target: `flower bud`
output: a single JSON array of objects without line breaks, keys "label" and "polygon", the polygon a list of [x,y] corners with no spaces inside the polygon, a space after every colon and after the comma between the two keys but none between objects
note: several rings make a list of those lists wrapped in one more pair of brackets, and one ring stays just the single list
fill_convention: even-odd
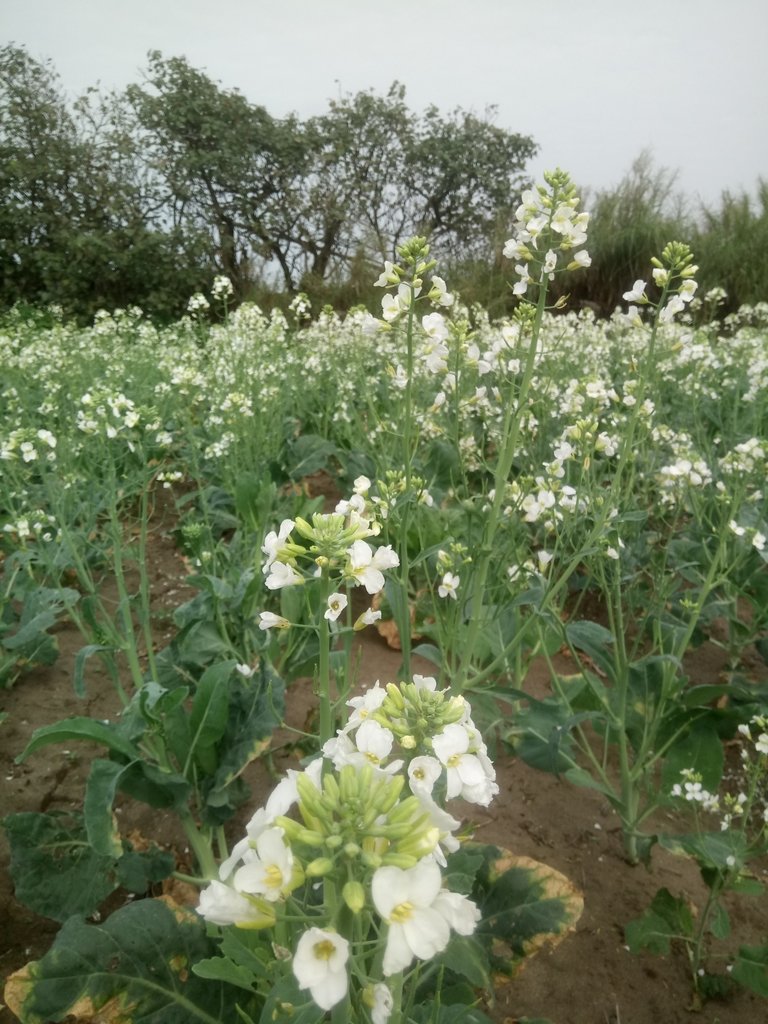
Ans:
[{"label": "flower bud", "polygon": [[350,880],[343,886],[342,893],[342,898],[346,904],[353,913],[357,914],[364,908],[366,901],[365,891],[363,886],[358,880]]},{"label": "flower bud", "polygon": [[403,854],[395,852],[387,852],[381,859],[382,865],[398,867],[402,869],[407,870],[412,867],[418,862],[418,858],[412,856],[407,854]]},{"label": "flower bud", "polygon": [[404,698],[396,684],[392,683],[388,683],[386,686],[386,690],[389,697],[397,709],[401,711],[404,709],[405,705]]},{"label": "flower bud", "polygon": [[321,877],[333,870],[333,861],[328,857],[318,857],[312,861],[306,866],[305,873],[307,877]]}]

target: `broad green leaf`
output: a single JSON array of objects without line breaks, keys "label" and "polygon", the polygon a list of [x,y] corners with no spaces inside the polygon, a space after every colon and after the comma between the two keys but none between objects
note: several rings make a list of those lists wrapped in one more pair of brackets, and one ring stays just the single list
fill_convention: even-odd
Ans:
[{"label": "broad green leaf", "polygon": [[80,649],[76,655],[73,670],[73,687],[76,695],[81,698],[85,698],[86,694],[84,675],[86,661],[94,654],[106,652],[113,652],[117,650],[115,647],[101,644],[89,644]]},{"label": "broad green leaf", "polygon": [[116,877],[119,884],[129,891],[139,895],[145,894],[152,885],[168,877],[175,868],[175,859],[173,854],[160,849],[153,844],[146,850],[134,850],[127,841],[123,843],[126,848],[116,865]]},{"label": "broad green leaf", "polygon": [[254,991],[254,984],[258,977],[245,967],[235,963],[227,957],[218,956],[201,960],[193,965],[192,970],[199,978],[222,981],[241,988],[251,993]]},{"label": "broad green leaf", "polygon": [[710,868],[720,871],[729,868],[734,861],[739,864],[743,864],[747,858],[747,842],[742,833],[734,831],[719,831],[721,832],[669,836],[659,835],[659,843],[662,847],[675,854],[681,854],[693,857],[702,868]]},{"label": "broad green leaf", "polygon": [[569,644],[588,655],[591,660],[612,680],[615,676],[615,668],[611,649],[614,644],[614,638],[610,630],[595,622],[589,621],[577,621],[568,623],[565,628],[566,634]]},{"label": "broad green leaf", "polygon": [[192,791],[192,787],[186,778],[178,773],[166,771],[145,761],[141,760],[128,765],[120,778],[120,790],[138,800],[156,808],[183,807],[187,802]]},{"label": "broad green leaf", "polygon": [[721,903],[716,903],[711,914],[709,922],[709,930],[717,939],[724,939],[728,937],[731,931],[729,914]]},{"label": "broad green leaf", "polygon": [[216,952],[212,941],[207,938],[204,922],[191,910],[170,906],[159,900],[142,900],[114,912],[103,925],[90,925],[75,917],[65,923],[49,952],[40,961],[29,964],[14,980],[23,1024],[42,1024],[49,1021],[119,1021],[123,1024],[216,1024],[235,1019],[235,1006],[239,1001],[247,1012],[255,1010],[257,1000],[245,1000],[241,989],[222,982],[199,978],[192,970],[192,965]]},{"label": "broad green leaf", "polygon": [[221,741],[218,766],[206,790],[214,804],[218,803],[219,797],[254,759],[260,755],[269,745],[273,731],[280,725],[284,711],[284,684],[280,678],[265,661],[261,661],[250,678],[245,679],[238,674],[234,674],[228,687],[229,708],[226,728]]},{"label": "broad green leaf", "polygon": [[557,944],[574,928],[583,910],[584,902],[580,893],[566,877],[552,868],[530,858],[515,855],[494,847],[481,847],[487,860],[478,874],[478,886],[473,895],[483,912],[476,936],[490,952],[492,966],[508,974],[514,973],[519,959],[533,954],[543,947]]},{"label": "broad green leaf", "polygon": [[661,787],[664,792],[669,793],[675,783],[681,783],[681,774],[684,769],[691,769],[701,774],[704,787],[711,792],[717,792],[721,781],[724,762],[723,744],[714,722],[708,718],[692,722],[689,729],[673,743],[664,759],[662,768]]},{"label": "broad green leaf", "polygon": [[439,648],[432,644],[426,643],[422,643],[413,648],[412,654],[423,658],[431,662],[439,668],[442,666],[443,660],[442,653]]},{"label": "broad green leaf", "polygon": [[[481,1010],[475,1006],[469,1005],[463,1000],[456,1002],[435,1003],[431,1000],[414,1008],[416,1020],[425,1024],[491,1024],[491,1019]],[[469,992],[469,997],[476,1000],[476,994]],[[448,994],[450,998],[450,990]]]},{"label": "broad green leaf", "polygon": [[119,857],[122,852],[122,844],[113,813],[113,806],[121,775],[126,771],[126,766],[112,761],[96,758],[92,763],[87,783],[84,804],[84,814],[87,834],[90,843],[95,852],[103,856],[112,857]]},{"label": "broad green leaf", "polygon": [[114,858],[96,853],[90,846],[82,820],[77,815],[26,813],[5,816],[2,823],[7,833],[11,848],[10,870],[17,899],[40,915],[62,922],[74,914],[90,915],[117,886],[112,873]]},{"label": "broad green leaf", "polygon": [[221,739],[227,724],[229,697],[227,685],[237,662],[227,661],[211,666],[204,672],[197,685],[190,715],[191,746],[189,752],[189,759],[193,756],[197,748],[210,748]]},{"label": "broad green leaf", "polygon": [[90,718],[76,716],[35,730],[26,748],[15,760],[19,763],[26,759],[30,754],[47,745],[75,740],[82,740],[105,744],[110,750],[131,760],[137,760],[141,755],[137,748],[117,732],[114,726]]},{"label": "broad green leaf", "polygon": [[693,928],[693,918],[690,904],[683,898],[676,898],[665,888],[661,888],[656,894],[649,908],[638,918],[626,925],[625,938],[632,952],[644,950],[657,954],[669,954],[671,939],[690,936]]},{"label": "broad green leaf", "polygon": [[768,997],[768,945],[761,946],[742,946],[733,965],[732,976],[738,983],[764,997]]},{"label": "broad green leaf", "polygon": [[488,991],[492,988],[489,970],[488,958],[482,944],[472,936],[467,937],[454,934],[446,948],[435,962],[444,966],[456,974],[467,979],[474,987]]}]

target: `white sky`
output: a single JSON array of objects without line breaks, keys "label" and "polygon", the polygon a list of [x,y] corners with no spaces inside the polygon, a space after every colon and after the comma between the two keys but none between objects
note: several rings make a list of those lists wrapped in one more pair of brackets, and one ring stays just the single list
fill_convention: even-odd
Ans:
[{"label": "white sky", "polygon": [[293,111],[304,117],[325,111],[328,99],[369,88],[383,94],[395,78],[406,85],[408,104],[417,111],[434,102],[444,113],[457,106],[480,113],[495,103],[497,125],[533,136],[542,151],[529,170],[561,166],[581,185],[596,188],[615,186],[640,151],[650,147],[657,165],[679,170],[678,186],[693,198],[716,201],[723,189],[752,191],[759,176],[768,174],[768,0],[431,0],[80,0],[0,0],[0,41],[25,45],[34,58],[50,57],[71,97],[99,82],[105,90],[140,81],[149,49],[158,49],[167,57],[182,55],[227,88],[236,88],[277,117]]}]

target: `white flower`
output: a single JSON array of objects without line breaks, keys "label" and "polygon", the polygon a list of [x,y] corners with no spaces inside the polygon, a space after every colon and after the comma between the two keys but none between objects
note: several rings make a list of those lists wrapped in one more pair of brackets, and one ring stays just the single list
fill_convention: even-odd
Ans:
[{"label": "white flower", "polygon": [[353,626],[353,630],[359,631],[368,626],[381,619],[383,613],[379,610],[374,611],[373,609],[369,608],[357,618]]},{"label": "white flower", "polygon": [[669,282],[669,270],[665,268],[654,268],[652,274],[654,280],[658,287],[662,288]]},{"label": "white flower", "polygon": [[346,703],[353,711],[345,728],[345,732],[356,728],[364,722],[372,712],[378,709],[386,697],[386,690],[377,683],[367,689],[363,695],[349,699]]},{"label": "white flower", "polygon": [[284,519],[280,525],[279,532],[271,531],[265,538],[261,550],[268,557],[261,570],[266,574],[280,553],[295,525],[294,521],[290,519]]},{"label": "white flower", "polygon": [[334,593],[329,596],[327,600],[327,608],[323,617],[330,621],[336,621],[341,613],[346,607],[348,603],[348,599],[346,595],[341,593]]},{"label": "white flower", "polygon": [[567,269],[572,270],[580,268],[589,268],[592,263],[591,257],[586,249],[574,253],[573,258]]},{"label": "white flower", "polygon": [[431,794],[435,783],[442,773],[442,765],[436,758],[424,755],[413,758],[408,765],[408,773],[411,792],[418,796]]},{"label": "white flower", "polygon": [[454,600],[458,599],[456,592],[460,582],[460,577],[447,571],[444,575],[441,583],[438,587],[438,595],[442,598],[450,597]]},{"label": "white flower", "polygon": [[250,849],[244,855],[244,864],[235,873],[233,881],[235,888],[240,891],[263,896],[267,900],[273,902],[278,900],[292,888],[293,862],[293,855],[290,847],[286,845],[283,839],[283,830],[279,828],[266,828],[255,840],[255,851]]},{"label": "white flower", "polygon": [[642,302],[647,301],[645,294],[646,282],[640,279],[635,281],[632,290],[623,293],[624,300],[631,302]]},{"label": "white flower", "polygon": [[364,585],[368,594],[373,595],[381,591],[384,586],[384,579],[382,570],[399,566],[399,558],[390,545],[378,548],[375,553],[365,541],[357,540],[347,551],[349,563],[345,572],[355,581],[355,585]]},{"label": "white flower", "polygon": [[[474,931],[479,915],[477,906],[465,897],[454,894],[441,893],[442,872],[434,860],[424,859],[412,868],[405,870],[392,866],[378,868],[372,879],[372,893],[374,904],[382,919],[388,923],[387,940],[383,963],[383,974],[389,976],[407,968],[415,957],[422,960],[429,960],[447,946],[452,925],[460,934],[468,935]],[[448,895],[452,897],[448,900],[441,898]]]},{"label": "white flower", "polygon": [[301,584],[304,582],[303,578],[292,566],[278,561],[272,563],[269,573],[265,581],[265,586],[271,590],[282,589],[280,588]]},{"label": "white flower", "polygon": [[314,927],[304,933],[298,942],[292,965],[293,972],[301,989],[309,989],[311,997],[321,1009],[328,1011],[345,997],[348,986],[348,980],[346,966],[349,956],[349,942],[337,933]]},{"label": "white flower", "polygon": [[197,911],[207,922],[221,926],[235,925],[242,928],[265,923],[265,913],[246,896],[220,881],[212,880],[200,893]]},{"label": "white flower", "polygon": [[265,631],[274,628],[284,629],[290,627],[290,622],[282,616],[268,611],[264,611],[259,614],[259,629]]},{"label": "white flower", "polygon": [[437,276],[433,276],[430,290],[428,297],[433,304],[445,307],[450,307],[454,301],[454,296],[448,291],[444,280]]},{"label": "white flower", "polygon": [[374,283],[374,287],[386,287],[399,283],[399,275],[395,270],[393,262],[385,259],[384,270],[379,277]]},{"label": "white flower", "polygon": [[679,295],[673,295],[669,300],[666,305],[661,311],[659,315],[660,322],[667,322],[671,321],[674,315],[682,311],[685,307],[684,299]]},{"label": "white flower", "polygon": [[371,1009],[371,1014],[372,1024],[386,1024],[392,1012],[394,1003],[392,993],[385,983],[381,982],[374,985],[372,995],[373,1001],[373,1005]]},{"label": "white flower", "polygon": [[433,738],[433,751],[446,769],[446,798],[451,799],[458,797],[486,807],[498,791],[498,786],[495,782],[495,772],[481,745],[470,753],[471,741],[470,734],[465,726],[458,723],[447,725],[442,732]]},{"label": "white flower", "polygon": [[443,342],[448,336],[448,328],[444,318],[439,312],[434,312],[422,317],[422,327],[427,337],[436,341]]}]

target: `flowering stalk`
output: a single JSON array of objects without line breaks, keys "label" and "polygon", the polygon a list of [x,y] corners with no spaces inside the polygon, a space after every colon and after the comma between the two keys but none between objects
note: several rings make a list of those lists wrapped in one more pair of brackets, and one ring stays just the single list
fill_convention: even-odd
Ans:
[{"label": "flowering stalk", "polygon": [[[504,403],[505,407],[499,454],[494,471],[494,496],[485,520],[482,539],[474,572],[468,605],[470,618],[460,664],[452,685],[459,694],[471,683],[472,661],[483,620],[482,609],[490,565],[494,555],[494,541],[501,521],[506,489],[520,438],[524,411],[527,405],[537,354],[543,317],[547,307],[548,284],[554,272],[553,250],[540,251],[559,233],[562,239],[560,247],[565,251],[584,242],[588,214],[573,216],[578,200],[568,175],[561,171],[544,174],[550,192],[541,187],[537,196],[529,192],[518,212],[518,237],[505,245],[505,254],[522,259],[525,263],[516,267],[522,281],[514,287],[516,294],[524,295],[529,284],[539,287],[536,304],[525,303],[519,308],[517,318],[521,336],[526,330],[530,332],[522,378],[518,388],[512,380]],[[561,231],[559,218],[567,224]]]}]

